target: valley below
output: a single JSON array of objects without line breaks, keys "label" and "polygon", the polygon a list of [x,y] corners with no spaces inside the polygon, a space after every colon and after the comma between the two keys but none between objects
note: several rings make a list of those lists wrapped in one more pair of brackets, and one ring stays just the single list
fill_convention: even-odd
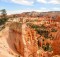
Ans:
[{"label": "valley below", "polygon": [[0,57],[60,57],[60,14],[57,13],[59,12],[46,12],[48,13],[44,12],[46,13],[31,12],[24,12],[24,13],[12,15],[8,15],[8,19],[5,24],[1,25],[0,26]]}]

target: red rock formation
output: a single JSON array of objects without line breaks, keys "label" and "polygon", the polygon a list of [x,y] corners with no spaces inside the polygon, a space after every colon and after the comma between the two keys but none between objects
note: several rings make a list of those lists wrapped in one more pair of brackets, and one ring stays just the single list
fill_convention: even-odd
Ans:
[{"label": "red rock formation", "polygon": [[37,38],[38,36],[34,30],[30,28],[27,28],[26,40],[26,44],[28,45],[26,45],[28,50],[25,52],[28,52],[28,57],[30,56],[31,57],[38,57],[37,51],[38,51]]},{"label": "red rock formation", "polygon": [[[23,27],[21,31],[21,26],[19,30],[19,28],[15,29],[17,27],[16,25],[14,29],[14,23],[13,26],[11,26],[9,33],[9,38],[7,40],[9,45],[12,50],[20,54],[21,55],[23,56],[21,57],[39,57],[38,53],[37,55],[38,48],[37,39],[39,36],[36,32],[35,30],[34,32],[34,29],[28,27]],[[23,25],[25,26],[25,24]],[[24,33],[24,31],[25,31],[25,32]]]},{"label": "red rock formation", "polygon": [[60,55],[60,31],[58,31],[54,40],[53,41],[52,47],[53,49],[53,55]]},{"label": "red rock formation", "polygon": [[9,39],[8,37],[7,41],[9,45],[9,46],[12,50],[13,51],[17,53],[18,53],[23,56],[24,54],[24,46],[22,38],[22,28],[21,30],[22,27],[20,23],[20,25],[17,23],[12,23],[11,25],[10,23],[9,34]]}]

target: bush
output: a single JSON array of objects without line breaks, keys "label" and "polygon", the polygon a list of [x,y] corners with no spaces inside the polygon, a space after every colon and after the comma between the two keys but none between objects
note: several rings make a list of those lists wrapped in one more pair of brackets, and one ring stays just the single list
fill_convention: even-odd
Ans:
[{"label": "bush", "polygon": [[6,24],[4,23],[8,20],[4,18],[3,18],[1,19],[0,20],[0,25]]},{"label": "bush", "polygon": [[45,26],[43,25],[40,26],[28,23],[28,25],[37,31],[37,33],[41,35],[42,37],[42,35],[46,38],[48,38],[49,32],[47,31]]},{"label": "bush", "polygon": [[52,48],[49,44],[48,42],[47,44],[42,46],[42,47],[44,50],[45,51],[52,51]]},{"label": "bush", "polygon": [[52,27],[51,32],[57,32],[57,31],[54,27],[53,29]]},{"label": "bush", "polygon": [[5,18],[1,18],[3,19],[0,19],[0,31],[5,28],[5,24],[7,20],[7,17],[5,20]]},{"label": "bush", "polygon": [[44,44],[42,48],[46,51],[50,50],[49,49],[49,45],[48,42],[45,46]]}]

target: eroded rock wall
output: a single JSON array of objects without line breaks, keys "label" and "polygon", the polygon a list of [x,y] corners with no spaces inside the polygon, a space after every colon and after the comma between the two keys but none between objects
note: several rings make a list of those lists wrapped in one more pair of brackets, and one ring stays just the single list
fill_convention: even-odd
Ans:
[{"label": "eroded rock wall", "polygon": [[[10,29],[9,29],[9,38],[7,40],[10,47],[14,51],[18,53],[23,57],[39,57],[38,53],[37,52],[38,51],[37,38],[39,35],[36,33],[36,31],[34,31],[35,30],[26,26],[26,27],[24,27],[25,26],[25,24],[22,24],[22,26],[20,26],[20,28],[17,27],[17,25],[14,24],[13,26],[10,27]],[[15,25],[15,28],[14,28],[14,25]],[[22,27],[23,26],[23,27]],[[16,29],[15,29],[16,28]]]},{"label": "eroded rock wall", "polygon": [[52,46],[53,50],[53,55],[60,55],[60,30],[59,30],[56,35],[55,40],[54,38]]}]

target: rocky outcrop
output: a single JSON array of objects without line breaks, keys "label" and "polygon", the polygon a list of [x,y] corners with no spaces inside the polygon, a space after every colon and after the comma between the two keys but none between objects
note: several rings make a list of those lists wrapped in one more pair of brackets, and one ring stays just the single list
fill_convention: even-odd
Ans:
[{"label": "rocky outcrop", "polygon": [[[50,52],[46,51],[43,50],[42,47],[39,47],[38,49],[38,38],[41,40],[41,35],[38,34],[36,30],[35,32],[35,29],[34,29],[29,26],[27,26],[25,22],[18,23],[16,22],[11,22],[8,26],[7,31],[5,28],[5,33],[4,31],[2,35],[3,37],[0,36],[1,37],[0,40],[0,53],[2,57],[5,55],[7,56],[4,57],[16,57],[17,54],[19,56],[17,57],[21,56],[19,57],[51,57],[52,52],[50,55]],[[60,44],[59,46],[60,42],[60,30],[59,30],[55,33],[56,32],[52,33],[54,37],[52,45],[53,51],[53,55],[60,55]],[[44,41],[44,44],[48,42],[48,43],[52,44],[51,43],[50,39],[45,40],[47,41],[42,40]],[[4,55],[2,55],[3,53]],[[40,41],[40,42],[41,42],[42,41]],[[2,43],[3,43],[3,44],[2,45]],[[40,43],[39,42],[39,44],[40,44]],[[2,48],[1,49],[1,47],[2,47]],[[7,54],[8,55],[6,55],[6,54]]]},{"label": "rocky outcrop", "polygon": [[[38,49],[37,39],[39,36],[34,29],[27,27],[26,24],[22,24],[22,27],[21,24],[19,27],[17,23],[16,22],[16,26],[14,23],[11,27],[10,25],[9,32],[9,36],[7,40],[7,41],[9,45],[9,46],[12,50],[13,51],[19,54],[23,57],[39,57],[39,54],[37,53]],[[19,28],[16,27],[18,26]],[[11,43],[11,44],[10,45],[10,43]]]},{"label": "rocky outcrop", "polygon": [[56,35],[55,40],[54,38],[52,46],[53,50],[53,55],[60,55],[60,30],[59,30]]},{"label": "rocky outcrop", "polygon": [[[8,41],[7,40],[9,37],[9,27],[7,27],[1,31],[0,34],[0,57],[15,57],[19,55],[19,54],[13,51],[10,47],[10,46],[12,43],[13,42],[8,43],[11,39]],[[13,39],[12,41],[14,41]]]}]

